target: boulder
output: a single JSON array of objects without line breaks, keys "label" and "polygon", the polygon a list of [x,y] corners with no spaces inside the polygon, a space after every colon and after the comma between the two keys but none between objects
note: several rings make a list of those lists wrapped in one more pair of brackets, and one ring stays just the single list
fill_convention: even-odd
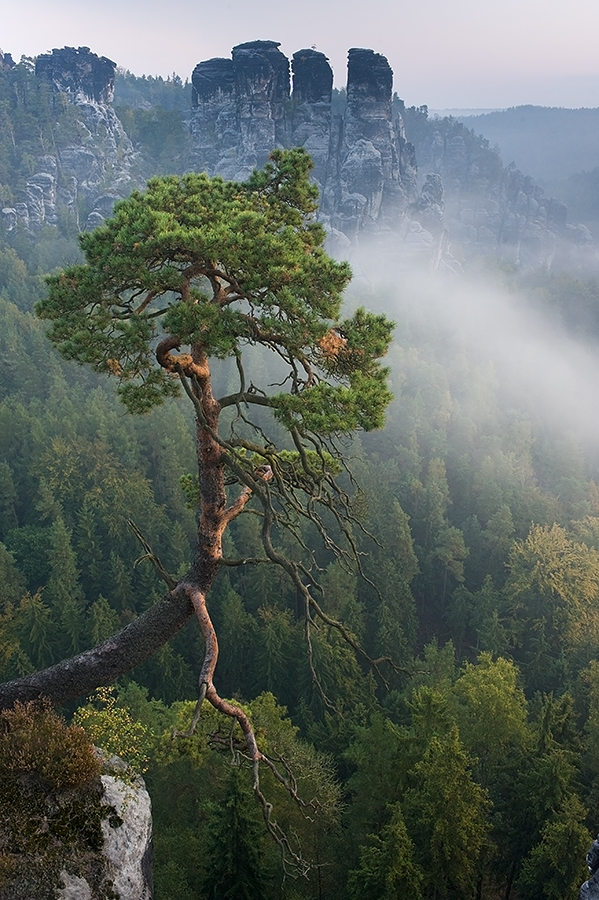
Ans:
[{"label": "boulder", "polygon": [[151,801],[142,778],[138,776],[130,783],[112,775],[101,775],[104,788],[103,804],[116,811],[102,821],[104,844],[103,852],[106,862],[107,876],[112,882],[114,891],[118,894],[119,900],[152,900],[152,830]]}]

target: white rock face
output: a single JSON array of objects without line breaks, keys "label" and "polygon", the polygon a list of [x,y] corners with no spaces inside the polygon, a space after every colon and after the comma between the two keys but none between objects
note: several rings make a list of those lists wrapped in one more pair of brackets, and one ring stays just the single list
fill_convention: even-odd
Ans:
[{"label": "white rock face", "polygon": [[85,878],[71,875],[64,870],[60,874],[61,881],[64,886],[56,891],[57,900],[92,900],[92,893],[89,884]]},{"label": "white rock face", "polygon": [[[151,874],[152,836],[151,801],[142,778],[136,778],[133,783],[124,782],[118,776],[105,774],[101,778],[104,788],[103,805],[110,808],[107,817],[101,822],[104,838],[103,857],[105,868],[105,877],[120,900],[152,900],[152,878]],[[60,874],[61,886],[56,889],[56,900],[96,900],[97,896],[86,879],[63,870]],[[114,757],[107,762],[113,771],[126,768],[123,762]]]},{"label": "white rock face", "polygon": [[110,817],[103,820],[102,825],[105,840],[104,853],[107,863],[107,874],[113,880],[114,889],[119,895],[120,900],[152,900],[151,866],[152,834],[151,801],[142,778],[137,778],[133,784],[128,784],[111,775],[101,775],[105,791],[102,803],[114,808],[122,824],[111,823]]}]

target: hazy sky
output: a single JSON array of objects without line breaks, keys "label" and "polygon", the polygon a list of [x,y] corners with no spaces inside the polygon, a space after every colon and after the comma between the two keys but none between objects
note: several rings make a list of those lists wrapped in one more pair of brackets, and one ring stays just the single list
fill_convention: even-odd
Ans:
[{"label": "hazy sky", "polygon": [[426,104],[432,108],[496,108],[530,103],[550,106],[599,107],[599,3],[595,0],[461,0],[294,0],[216,0],[92,0],[29,0],[24,6],[4,0],[0,40],[0,47],[18,60],[22,54],[33,56],[61,46],[85,46],[139,75],[176,73],[185,79],[198,61],[216,56],[229,56],[232,45],[256,39],[278,40],[285,55],[313,45],[329,57],[335,73],[335,87],[345,86],[347,50],[351,47],[368,47],[387,56],[394,71],[394,88],[409,106]]}]

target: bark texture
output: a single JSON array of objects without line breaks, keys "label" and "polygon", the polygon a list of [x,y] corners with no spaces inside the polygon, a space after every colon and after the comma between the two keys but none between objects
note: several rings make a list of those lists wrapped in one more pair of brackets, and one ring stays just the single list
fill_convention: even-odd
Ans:
[{"label": "bark texture", "polygon": [[10,708],[16,701],[25,702],[47,696],[55,707],[88,695],[98,686],[110,683],[147,659],[170,639],[193,616],[193,608],[188,595],[178,586],[172,593],[168,594],[125,628],[95,647],[44,670],[19,679],[0,684],[0,709]]}]

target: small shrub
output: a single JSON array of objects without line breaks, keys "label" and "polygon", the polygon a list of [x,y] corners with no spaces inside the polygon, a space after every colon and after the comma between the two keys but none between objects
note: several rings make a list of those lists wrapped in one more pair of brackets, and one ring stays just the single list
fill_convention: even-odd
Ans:
[{"label": "small shrub", "polygon": [[31,775],[41,779],[53,790],[83,787],[100,773],[100,764],[95,754],[93,746],[82,727],[75,725],[67,726],[63,719],[55,713],[48,701],[24,703],[17,702],[14,708],[0,712],[0,780]]},{"label": "small shrub", "polygon": [[114,687],[100,687],[89,699],[89,704],[77,710],[73,718],[74,723],[84,729],[91,741],[109,756],[118,756],[130,765],[125,777],[132,778],[147,771],[148,752],[150,740],[148,728],[133,719],[128,709],[117,705]]}]

